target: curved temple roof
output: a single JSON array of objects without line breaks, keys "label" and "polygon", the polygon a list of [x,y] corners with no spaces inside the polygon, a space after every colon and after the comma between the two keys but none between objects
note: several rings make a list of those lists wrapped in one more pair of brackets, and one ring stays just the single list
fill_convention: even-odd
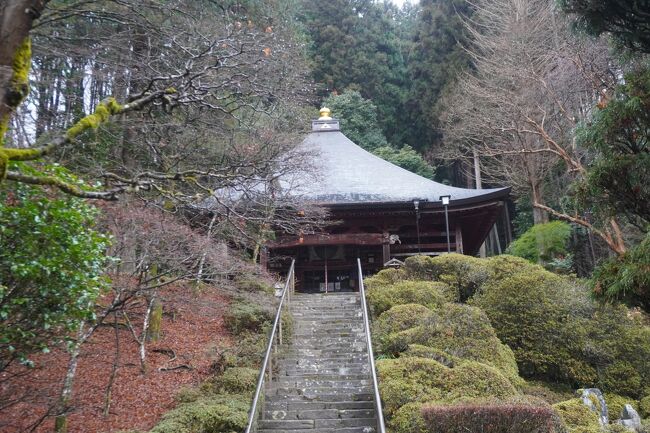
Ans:
[{"label": "curved temple roof", "polygon": [[421,201],[440,202],[440,196],[449,195],[453,204],[474,203],[507,196],[511,188],[481,189],[470,189],[453,187],[433,181],[408,171],[376,156],[358,146],[339,131],[337,119],[313,121],[312,131],[298,148],[304,152],[316,152],[314,164],[317,180],[297,187],[297,192],[307,200],[326,205],[365,204],[372,204]]}]

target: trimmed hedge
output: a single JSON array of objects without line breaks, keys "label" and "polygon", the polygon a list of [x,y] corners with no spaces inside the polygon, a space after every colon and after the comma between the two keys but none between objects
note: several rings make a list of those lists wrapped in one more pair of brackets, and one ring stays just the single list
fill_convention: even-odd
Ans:
[{"label": "trimmed hedge", "polygon": [[435,257],[423,256],[414,256],[406,259],[404,269],[409,278],[417,280],[431,280],[443,282],[449,285],[454,291],[459,301],[464,302],[476,292],[491,276],[491,270],[486,264],[484,260],[473,257],[460,254],[452,253]]},{"label": "trimmed hedge", "polygon": [[426,405],[421,409],[424,422],[429,432],[442,433],[465,433],[470,432],[493,433],[560,433],[565,431],[559,416],[548,406],[535,406],[520,404],[496,404],[490,405],[460,404],[458,405]]},{"label": "trimmed hedge", "polygon": [[488,397],[505,398],[517,395],[516,389],[501,372],[493,367],[476,362],[466,361],[452,368],[446,366],[432,359],[409,357],[381,360],[377,362],[380,390],[384,404],[385,414],[389,419],[395,415],[399,408],[409,403],[418,402],[429,402],[452,403],[458,399]]},{"label": "trimmed hedge", "polygon": [[416,303],[425,306],[433,310],[454,299],[452,291],[448,285],[439,282],[419,281],[400,281],[394,284],[384,284],[372,278],[368,278],[369,288],[367,292],[367,298],[373,315],[377,316],[397,305]]},{"label": "trimmed hedge", "polygon": [[435,349],[435,356],[426,356],[440,361],[447,365],[443,360],[463,360],[476,361],[496,367],[515,385],[521,383],[514,355],[510,348],[500,342],[486,315],[479,309],[468,305],[448,303],[436,311],[431,311],[422,306],[411,304],[394,307],[381,315],[376,323],[378,352],[395,356],[407,350],[413,345]]}]

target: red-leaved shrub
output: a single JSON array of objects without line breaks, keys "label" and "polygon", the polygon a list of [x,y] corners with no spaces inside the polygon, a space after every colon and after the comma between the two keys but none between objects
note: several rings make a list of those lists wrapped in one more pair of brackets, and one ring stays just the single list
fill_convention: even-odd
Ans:
[{"label": "red-leaved shrub", "polygon": [[566,431],[556,413],[549,407],[518,404],[501,404],[479,405],[464,404],[466,405],[432,405],[423,407],[422,412],[428,431],[435,433],[561,433]]}]

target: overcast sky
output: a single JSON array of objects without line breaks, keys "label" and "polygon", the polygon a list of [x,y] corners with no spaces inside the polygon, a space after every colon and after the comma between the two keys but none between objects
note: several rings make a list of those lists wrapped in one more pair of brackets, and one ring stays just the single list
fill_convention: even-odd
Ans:
[{"label": "overcast sky", "polygon": [[399,6],[400,6],[406,2],[415,3],[419,2],[417,1],[419,0],[391,0],[393,3]]}]

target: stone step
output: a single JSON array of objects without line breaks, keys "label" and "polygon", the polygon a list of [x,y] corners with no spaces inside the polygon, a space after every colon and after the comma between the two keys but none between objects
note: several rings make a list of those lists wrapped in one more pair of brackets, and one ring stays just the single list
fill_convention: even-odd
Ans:
[{"label": "stone step", "polygon": [[266,401],[264,406],[265,411],[280,410],[288,411],[311,410],[326,409],[349,410],[370,409],[374,409],[374,401],[347,401],[333,402],[311,401],[278,401],[272,402]]},{"label": "stone step", "polygon": [[372,433],[376,432],[375,426],[371,427],[353,427],[328,429],[319,428],[318,430],[310,429],[285,430],[279,429],[264,429],[256,430],[260,433],[280,433],[284,432],[289,433],[316,433],[314,432],[323,433]]},{"label": "stone step", "polygon": [[278,420],[263,420],[259,421],[259,429],[284,430],[311,429],[316,429],[320,432],[322,428],[360,427],[368,427],[375,426],[376,422],[374,418],[352,418],[348,419],[332,419]]},{"label": "stone step", "polygon": [[334,357],[338,357],[339,355],[367,353],[366,347],[351,347],[344,349],[337,348],[323,349],[316,349],[304,347],[287,346],[283,352],[284,356],[289,357],[312,356]]},{"label": "stone step", "polygon": [[288,362],[284,360],[281,360],[276,362],[280,369],[291,369],[309,371],[317,371],[320,369],[326,370],[327,369],[352,368],[363,368],[367,366],[367,362],[360,361],[347,362],[343,360],[337,361],[318,361],[298,363],[292,362]]},{"label": "stone step", "polygon": [[265,396],[265,402],[271,403],[280,402],[336,402],[373,401],[373,393],[361,393],[352,395],[344,394],[336,394],[307,395],[290,395],[286,396],[276,395],[271,395]]},{"label": "stone step", "polygon": [[313,369],[280,368],[280,376],[302,376],[309,373],[320,375],[346,375],[369,374],[369,368],[366,364],[362,367],[355,367],[353,368],[345,367],[325,368]]},{"label": "stone step", "polygon": [[264,411],[263,419],[270,420],[282,420],[305,419],[338,419],[361,418],[375,418],[375,409],[305,409],[303,410],[293,410],[289,411],[283,410],[270,410]]},{"label": "stone step", "polygon": [[352,396],[358,394],[372,392],[372,387],[367,385],[354,387],[332,386],[315,388],[317,387],[307,387],[303,388],[291,387],[282,387],[281,385],[278,387],[274,386],[266,388],[265,393],[267,397],[272,395],[285,396],[304,396],[309,399],[322,395],[341,395]]},{"label": "stone step", "polygon": [[285,381],[290,380],[361,380],[371,380],[370,376],[366,373],[356,374],[322,374],[310,372],[304,372],[301,374],[294,374],[290,376],[285,374],[279,375],[274,376],[272,383]]},{"label": "stone step", "polygon": [[359,361],[364,362],[368,362],[368,358],[366,354],[360,354],[346,355],[340,354],[337,356],[328,357],[322,356],[286,356],[281,358],[282,361],[289,363],[293,363],[300,364],[312,362],[355,362]]},{"label": "stone step", "polygon": [[272,384],[283,387],[287,387],[291,386],[296,388],[317,387],[355,386],[372,386],[372,379],[335,379],[337,380],[330,379],[308,378],[299,378],[283,376],[276,381],[271,382]]}]

